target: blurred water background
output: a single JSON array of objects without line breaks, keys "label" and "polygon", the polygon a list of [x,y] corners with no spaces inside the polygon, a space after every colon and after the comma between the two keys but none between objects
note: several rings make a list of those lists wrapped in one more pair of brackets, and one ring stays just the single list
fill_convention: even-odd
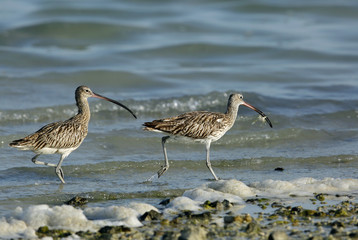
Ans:
[{"label": "blurred water background", "polygon": [[[103,207],[137,201],[155,205],[163,198],[182,195],[184,191],[210,182],[212,177],[205,165],[205,146],[193,144],[169,143],[167,147],[171,167],[161,178],[145,183],[163,164],[160,134],[144,132],[140,127],[143,122],[194,110],[225,111],[228,97],[233,92],[242,93],[246,101],[265,112],[273,122],[273,130],[258,119],[258,114],[241,106],[236,124],[222,139],[212,145],[211,154],[213,168],[219,177],[225,180],[236,179],[248,185],[270,179],[288,181],[305,178],[324,179],[328,177],[335,179],[357,178],[358,172],[358,27],[358,2],[354,0],[340,1],[237,1],[223,0],[171,1],[154,0],[118,1],[85,1],[3,0],[0,11],[0,216],[5,216],[19,206],[23,208],[37,204],[59,205],[74,195],[81,195],[91,199],[89,205]],[[65,185],[61,185],[52,168],[37,166],[31,162],[32,152],[17,151],[8,146],[9,142],[33,132],[48,123],[69,118],[77,112],[74,97],[75,87],[86,84],[95,92],[120,101],[133,110],[138,116],[137,121],[127,112],[110,103],[89,99],[92,113],[88,135],[83,144],[64,161]],[[47,155],[38,159],[58,163],[59,155]],[[283,172],[273,171],[277,167],[285,168]]]}]

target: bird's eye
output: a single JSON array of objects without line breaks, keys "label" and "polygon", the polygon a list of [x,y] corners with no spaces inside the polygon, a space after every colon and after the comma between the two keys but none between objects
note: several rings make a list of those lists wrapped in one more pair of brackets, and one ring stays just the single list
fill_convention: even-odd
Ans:
[{"label": "bird's eye", "polygon": [[243,96],[241,94],[240,99],[243,99]]}]

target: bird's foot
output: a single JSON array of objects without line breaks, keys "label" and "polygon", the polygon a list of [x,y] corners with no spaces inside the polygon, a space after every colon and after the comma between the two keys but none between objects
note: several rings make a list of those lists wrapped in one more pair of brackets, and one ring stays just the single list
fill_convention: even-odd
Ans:
[{"label": "bird's foot", "polygon": [[219,178],[215,175],[214,174],[214,179],[212,180],[217,181],[221,180],[221,178]]},{"label": "bird's foot", "polygon": [[169,168],[169,166],[162,166],[162,168],[157,172],[158,176],[158,178],[160,178],[162,174],[163,175]]},{"label": "bird's foot", "polygon": [[61,167],[58,168],[57,167],[55,171],[57,175],[63,184],[64,182],[65,184],[64,177],[64,173]]}]

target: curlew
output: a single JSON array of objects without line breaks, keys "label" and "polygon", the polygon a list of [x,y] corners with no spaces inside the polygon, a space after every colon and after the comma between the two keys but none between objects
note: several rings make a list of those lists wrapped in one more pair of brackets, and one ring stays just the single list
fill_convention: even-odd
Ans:
[{"label": "curlew", "polygon": [[159,178],[162,175],[168,170],[169,166],[165,144],[168,139],[174,135],[174,139],[194,141],[197,142],[204,143],[206,147],[206,165],[216,180],[218,179],[211,166],[210,157],[210,147],[211,143],[218,140],[233,126],[237,116],[238,110],[240,105],[243,105],[257,112],[264,118],[272,129],[272,125],[269,119],[263,112],[251,105],[245,102],[241,94],[232,94],[229,98],[226,113],[222,113],[202,111],[197,111],[185,113],[177,116],[143,123],[144,130],[163,133],[167,136],[162,137],[162,147],[164,155],[165,163],[157,173]]},{"label": "curlew", "polygon": [[[109,101],[122,107],[128,111],[136,118],[135,114],[126,106],[116,101],[92,92],[91,89],[85,86],[79,86],[75,92],[75,96],[78,112],[75,116],[65,121],[61,121],[48,124],[43,127],[36,132],[25,137],[24,138],[12,141],[9,145],[20,150],[30,150],[37,154],[32,158],[32,162],[36,164],[49,166],[51,167],[55,167],[55,171],[62,183],[65,183],[64,178],[64,173],[61,167],[63,161],[68,155],[79,147],[85,138],[88,132],[88,125],[90,118],[90,108],[87,100],[89,97],[93,97]],[[55,164],[39,161],[36,159],[42,154],[60,154],[61,157],[57,165]]]}]

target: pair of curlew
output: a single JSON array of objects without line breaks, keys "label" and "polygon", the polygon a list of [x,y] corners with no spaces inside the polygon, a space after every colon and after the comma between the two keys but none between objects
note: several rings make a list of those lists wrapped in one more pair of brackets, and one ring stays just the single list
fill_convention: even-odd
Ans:
[{"label": "pair of curlew", "polygon": [[[75,96],[78,112],[75,116],[67,120],[48,124],[43,127],[36,132],[21,139],[12,141],[9,145],[20,150],[31,150],[36,154],[32,159],[33,163],[46,166],[55,167],[55,171],[62,183],[65,183],[64,178],[64,173],[61,167],[63,161],[68,155],[79,147],[85,138],[88,132],[88,125],[90,118],[90,110],[87,98],[93,97],[109,101],[122,107],[131,113],[135,119],[138,117],[127,107],[119,102],[95,93],[89,88],[85,86],[79,86],[75,92]],[[167,136],[162,137],[162,145],[165,161],[165,163],[158,172],[158,178],[168,170],[169,166],[165,144],[168,139],[172,136],[176,139],[184,139],[204,143],[206,147],[206,164],[216,181],[218,178],[211,167],[210,158],[210,147],[211,143],[221,138],[233,125],[237,116],[239,106],[243,105],[257,112],[264,118],[272,129],[272,125],[269,119],[263,112],[244,101],[242,94],[232,94],[229,98],[226,113],[221,113],[202,111],[188,112],[174,117],[161,119],[143,123],[144,130],[163,133]],[[57,165],[36,160],[42,154],[60,154],[61,157]]]}]

